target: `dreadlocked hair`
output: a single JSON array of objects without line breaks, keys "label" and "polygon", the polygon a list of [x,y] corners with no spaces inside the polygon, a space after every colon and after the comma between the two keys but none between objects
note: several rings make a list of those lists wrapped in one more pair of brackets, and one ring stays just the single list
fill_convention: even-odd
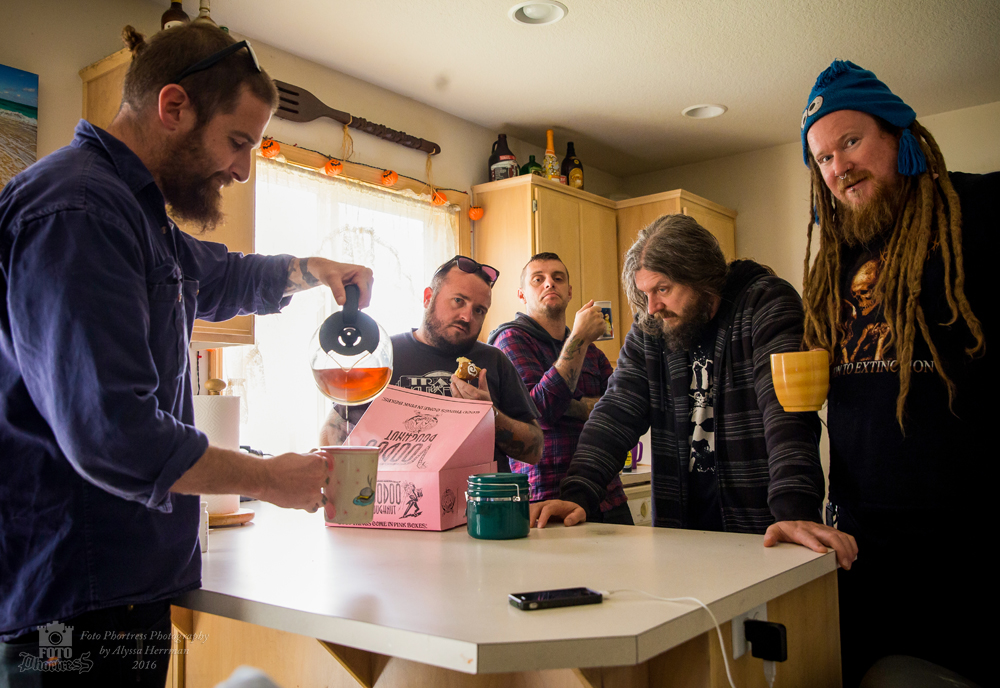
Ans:
[{"label": "dreadlocked hair", "polygon": [[[875,298],[881,300],[889,330],[886,346],[895,342],[899,369],[900,385],[896,406],[896,418],[903,431],[906,400],[910,387],[914,343],[918,329],[929,348],[937,373],[947,388],[950,409],[954,398],[955,386],[943,367],[919,300],[924,266],[930,252],[939,247],[944,267],[944,286],[951,317],[943,326],[951,326],[961,317],[976,343],[965,350],[969,356],[983,355],[985,341],[980,321],[973,313],[964,290],[965,277],[963,265],[960,200],[950,181],[941,151],[929,131],[915,121],[909,127],[929,162],[927,171],[915,177],[905,177],[902,191],[903,205],[882,256],[884,264],[875,286]],[[808,226],[803,288],[805,315],[804,343],[808,348],[824,348],[835,358],[835,348],[842,343],[845,335],[841,325],[841,295],[840,290],[841,256],[835,227],[839,221],[834,198],[824,181],[815,159],[810,155],[812,212]],[[814,227],[819,224],[820,243],[814,261],[810,261]]]}]

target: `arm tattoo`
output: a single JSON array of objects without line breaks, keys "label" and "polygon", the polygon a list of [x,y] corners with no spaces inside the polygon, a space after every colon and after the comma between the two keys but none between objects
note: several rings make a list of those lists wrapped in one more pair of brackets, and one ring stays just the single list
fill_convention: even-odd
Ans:
[{"label": "arm tattoo", "polygon": [[343,444],[348,434],[349,422],[339,415],[336,410],[332,410],[320,432],[320,441],[321,445],[331,445],[338,446]]},{"label": "arm tattoo", "polygon": [[573,337],[568,341],[560,355],[560,359],[565,360],[569,360],[576,356],[581,350],[583,342],[578,337]]},{"label": "arm tattoo", "polygon": [[574,390],[578,381],[582,368],[582,360],[580,366],[575,368],[570,365],[573,359],[577,358],[582,350],[585,350],[584,341],[577,337],[571,337],[566,343],[556,363],[557,368],[564,379],[570,390]]},{"label": "arm tattoo", "polygon": [[288,272],[284,294],[286,296],[321,285],[321,282],[308,270],[308,258],[304,259],[295,258],[289,263]]},{"label": "arm tattoo", "polygon": [[567,373],[567,378],[566,380],[567,384],[571,390],[575,389],[577,383],[579,379],[580,372],[581,372],[579,368],[568,368]]},{"label": "arm tattoo", "polygon": [[531,457],[537,452],[540,454],[540,443],[535,439],[529,442],[524,442],[515,438],[513,431],[498,428],[496,431],[496,444],[506,455],[514,459],[521,460]]},{"label": "arm tattoo", "polygon": [[[544,440],[544,436],[535,422],[525,424],[532,429],[538,428],[538,434],[528,431],[531,436],[524,441],[517,438],[513,430],[495,426],[495,444],[508,456],[522,461],[537,456],[540,460],[542,453]],[[521,421],[510,420],[516,423]]]},{"label": "arm tattoo", "polygon": [[322,283],[308,270],[308,258],[300,261],[301,270],[303,282],[310,288],[312,288],[320,285]]},{"label": "arm tattoo", "polygon": [[524,455],[525,451],[525,444],[514,437],[514,433],[509,430],[497,428],[495,442],[506,455],[516,459]]}]

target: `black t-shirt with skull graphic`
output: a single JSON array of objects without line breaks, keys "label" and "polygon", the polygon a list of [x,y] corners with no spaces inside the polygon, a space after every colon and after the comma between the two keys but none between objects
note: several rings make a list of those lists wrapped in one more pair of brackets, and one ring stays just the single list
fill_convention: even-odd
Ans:
[{"label": "black t-shirt with skull graphic", "polygon": [[[846,250],[841,257],[842,341],[832,366],[828,416],[831,452],[830,501],[847,506],[855,513],[869,515],[872,522],[910,523],[916,530],[953,521],[958,515],[983,506],[977,489],[985,483],[992,483],[991,450],[986,443],[987,424],[994,418],[993,371],[988,356],[973,360],[963,352],[973,339],[961,319],[948,327],[951,315],[944,292],[944,262],[939,248],[929,256],[923,272],[921,305],[945,370],[958,387],[950,410],[946,387],[936,371],[931,351],[918,331],[915,340],[910,391],[907,400],[904,436],[895,417],[899,378],[895,349],[875,285],[884,265],[883,245]],[[963,246],[966,279],[965,292],[989,342],[992,316],[987,312],[989,243],[999,223],[989,204],[1000,195],[1000,173],[973,175],[952,173],[952,181],[961,198]]]},{"label": "black t-shirt with skull graphic", "polygon": [[722,505],[716,466],[714,409],[715,403],[714,350],[719,328],[717,320],[713,319],[707,326],[700,340],[688,354],[691,365],[691,379],[689,396],[690,412],[688,439],[691,450],[688,466],[688,522],[694,530],[725,531],[722,515]]}]

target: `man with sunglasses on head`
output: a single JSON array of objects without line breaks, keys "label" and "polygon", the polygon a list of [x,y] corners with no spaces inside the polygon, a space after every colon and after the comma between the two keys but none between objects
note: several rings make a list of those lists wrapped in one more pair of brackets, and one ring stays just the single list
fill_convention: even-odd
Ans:
[{"label": "man with sunglasses on head", "polygon": [[[510,472],[508,457],[527,464],[536,464],[542,458],[543,434],[536,420],[538,413],[517,371],[509,360],[499,349],[477,341],[492,299],[492,288],[499,276],[497,269],[463,256],[456,256],[438,268],[424,294],[424,313],[421,326],[411,331],[392,336],[394,385],[427,393],[493,402],[496,432],[494,456],[499,472]],[[347,434],[347,419],[353,427],[359,420],[368,406],[335,406],[321,432],[320,444],[342,444]],[[454,374],[460,357],[469,359],[477,370],[475,380],[464,381]]]},{"label": "man with sunglasses on head", "polygon": [[278,312],[297,291],[325,284],[342,304],[346,283],[360,287],[362,306],[370,302],[371,270],[317,258],[244,255],[182,233],[165,211],[210,230],[222,220],[220,188],[249,178],[254,153],[277,102],[276,90],[246,42],[239,43],[218,28],[201,24],[168,29],[147,42],[129,26],[124,36],[134,56],[124,81],[122,105],[107,132],[81,120],[72,143],[17,175],[0,193],[0,410],[0,654],[0,685],[41,685],[82,672],[96,685],[164,685],[170,644],[170,599],[200,586],[199,494],[246,494],[286,507],[317,511],[324,500],[325,460],[318,454],[286,454],[267,460],[209,446],[206,436],[195,429],[188,349],[194,318],[220,322],[241,314]]}]

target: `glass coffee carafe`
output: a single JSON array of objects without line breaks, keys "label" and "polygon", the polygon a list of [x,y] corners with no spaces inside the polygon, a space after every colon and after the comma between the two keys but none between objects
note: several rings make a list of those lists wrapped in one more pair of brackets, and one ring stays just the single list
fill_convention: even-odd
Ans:
[{"label": "glass coffee carafe", "polygon": [[358,310],[360,291],[356,285],[346,285],[346,301],[343,309],[329,316],[314,333],[310,345],[310,364],[317,387],[327,397],[338,404],[357,405],[368,403],[377,397],[389,383],[392,371],[392,348],[389,336],[375,320]]}]

